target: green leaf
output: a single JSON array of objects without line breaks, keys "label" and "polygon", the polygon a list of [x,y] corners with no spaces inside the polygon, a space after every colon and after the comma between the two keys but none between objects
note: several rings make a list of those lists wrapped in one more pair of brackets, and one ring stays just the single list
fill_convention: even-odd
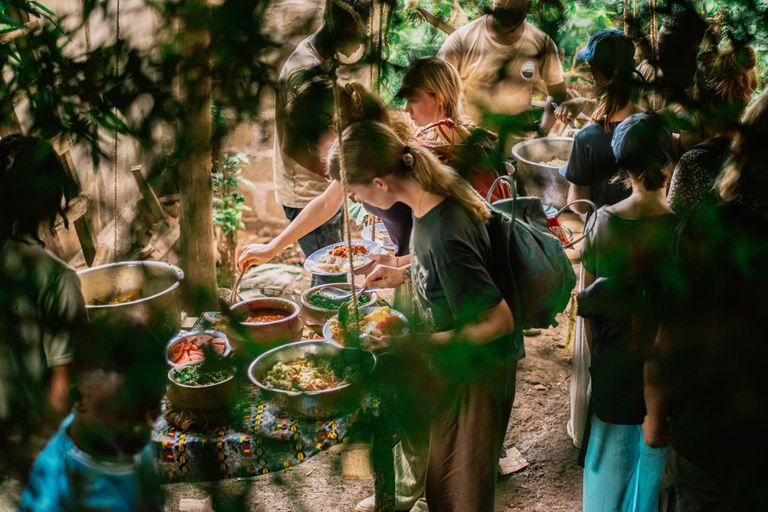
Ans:
[{"label": "green leaf", "polygon": [[354,222],[358,225],[362,224],[368,214],[368,212],[360,202],[356,203],[350,200],[348,202],[348,209],[350,216]]}]

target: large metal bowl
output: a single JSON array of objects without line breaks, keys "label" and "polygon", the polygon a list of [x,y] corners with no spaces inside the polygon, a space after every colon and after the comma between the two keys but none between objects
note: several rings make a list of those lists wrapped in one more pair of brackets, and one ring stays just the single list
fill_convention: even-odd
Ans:
[{"label": "large metal bowl", "polygon": [[264,376],[279,362],[289,363],[312,354],[338,360],[345,356],[362,366],[362,377],[370,374],[376,366],[376,356],[370,352],[341,347],[324,340],[320,341],[305,341],[288,344],[266,352],[254,360],[249,367],[248,374],[251,381],[261,390],[263,394],[280,407],[291,412],[314,418],[332,418],[351,413],[359,407],[363,385],[358,381],[328,390],[299,392],[276,389],[263,383]]},{"label": "large metal bowl", "polygon": [[540,163],[550,161],[556,157],[565,163],[569,160],[574,138],[568,137],[546,137],[537,139],[523,141],[513,146],[512,153],[517,162],[517,183],[520,188],[521,195],[539,197],[542,203],[554,206],[559,209],[566,205],[569,183],[559,172],[559,168]]},{"label": "large metal bowl", "polygon": [[[184,276],[183,271],[176,266],[161,262],[128,261],[105,265],[83,270],[77,272],[80,279],[89,319],[93,322],[119,322],[128,318],[135,318],[146,323],[161,336],[171,339],[181,328],[181,311],[179,297],[179,286]],[[94,305],[88,304],[94,300],[105,301],[115,296],[118,291],[125,292],[140,288],[142,299],[121,304]]]}]

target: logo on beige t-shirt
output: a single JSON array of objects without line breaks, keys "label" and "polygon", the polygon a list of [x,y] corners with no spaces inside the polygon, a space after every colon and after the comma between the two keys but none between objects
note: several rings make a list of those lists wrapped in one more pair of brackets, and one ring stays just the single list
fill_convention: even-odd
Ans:
[{"label": "logo on beige t-shirt", "polygon": [[535,75],[536,65],[534,61],[530,60],[522,64],[520,73],[521,77],[527,81],[532,80]]}]

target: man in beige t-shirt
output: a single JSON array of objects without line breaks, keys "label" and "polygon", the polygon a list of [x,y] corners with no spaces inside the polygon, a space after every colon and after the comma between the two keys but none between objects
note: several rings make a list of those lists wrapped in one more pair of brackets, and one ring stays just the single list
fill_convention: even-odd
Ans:
[{"label": "man in beige t-shirt", "polygon": [[472,107],[471,113],[474,120],[479,123],[484,112],[514,116],[522,116],[521,122],[532,123],[531,100],[536,83],[541,80],[545,85],[548,95],[540,129],[540,135],[546,134],[555,122],[551,103],[565,101],[566,91],[562,68],[555,43],[542,31],[525,21],[531,6],[531,0],[496,0],[493,4],[493,13],[482,17],[460,28],[447,39],[437,55],[448,61],[458,70],[463,82],[466,95]]}]

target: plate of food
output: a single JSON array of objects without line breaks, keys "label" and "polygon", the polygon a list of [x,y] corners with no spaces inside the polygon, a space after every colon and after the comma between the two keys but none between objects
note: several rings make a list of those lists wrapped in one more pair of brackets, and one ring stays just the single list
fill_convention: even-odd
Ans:
[{"label": "plate of food", "polygon": [[[342,275],[350,272],[348,252],[349,248],[347,242],[341,242],[323,248],[308,256],[304,263],[304,268],[312,273],[317,275],[330,276]],[[360,268],[372,262],[368,257],[369,254],[380,254],[382,249],[380,245],[375,242],[367,240],[352,240],[353,260],[354,269]]]},{"label": "plate of food", "polygon": [[[382,336],[401,336],[408,333],[408,323],[406,317],[398,311],[392,309],[388,306],[369,306],[360,308],[360,313],[364,316],[359,320],[360,345],[363,349],[376,351],[387,347],[386,341],[382,341]],[[323,329],[323,336],[327,339],[332,340],[340,345],[345,347],[343,326],[336,315],[327,322]],[[353,325],[349,324],[346,329],[353,329]]]},{"label": "plate of food", "polygon": [[385,249],[395,251],[397,246],[390,237],[384,223],[376,223],[372,232],[371,226],[367,226],[362,230],[361,235],[363,239],[375,242],[380,245]]}]

